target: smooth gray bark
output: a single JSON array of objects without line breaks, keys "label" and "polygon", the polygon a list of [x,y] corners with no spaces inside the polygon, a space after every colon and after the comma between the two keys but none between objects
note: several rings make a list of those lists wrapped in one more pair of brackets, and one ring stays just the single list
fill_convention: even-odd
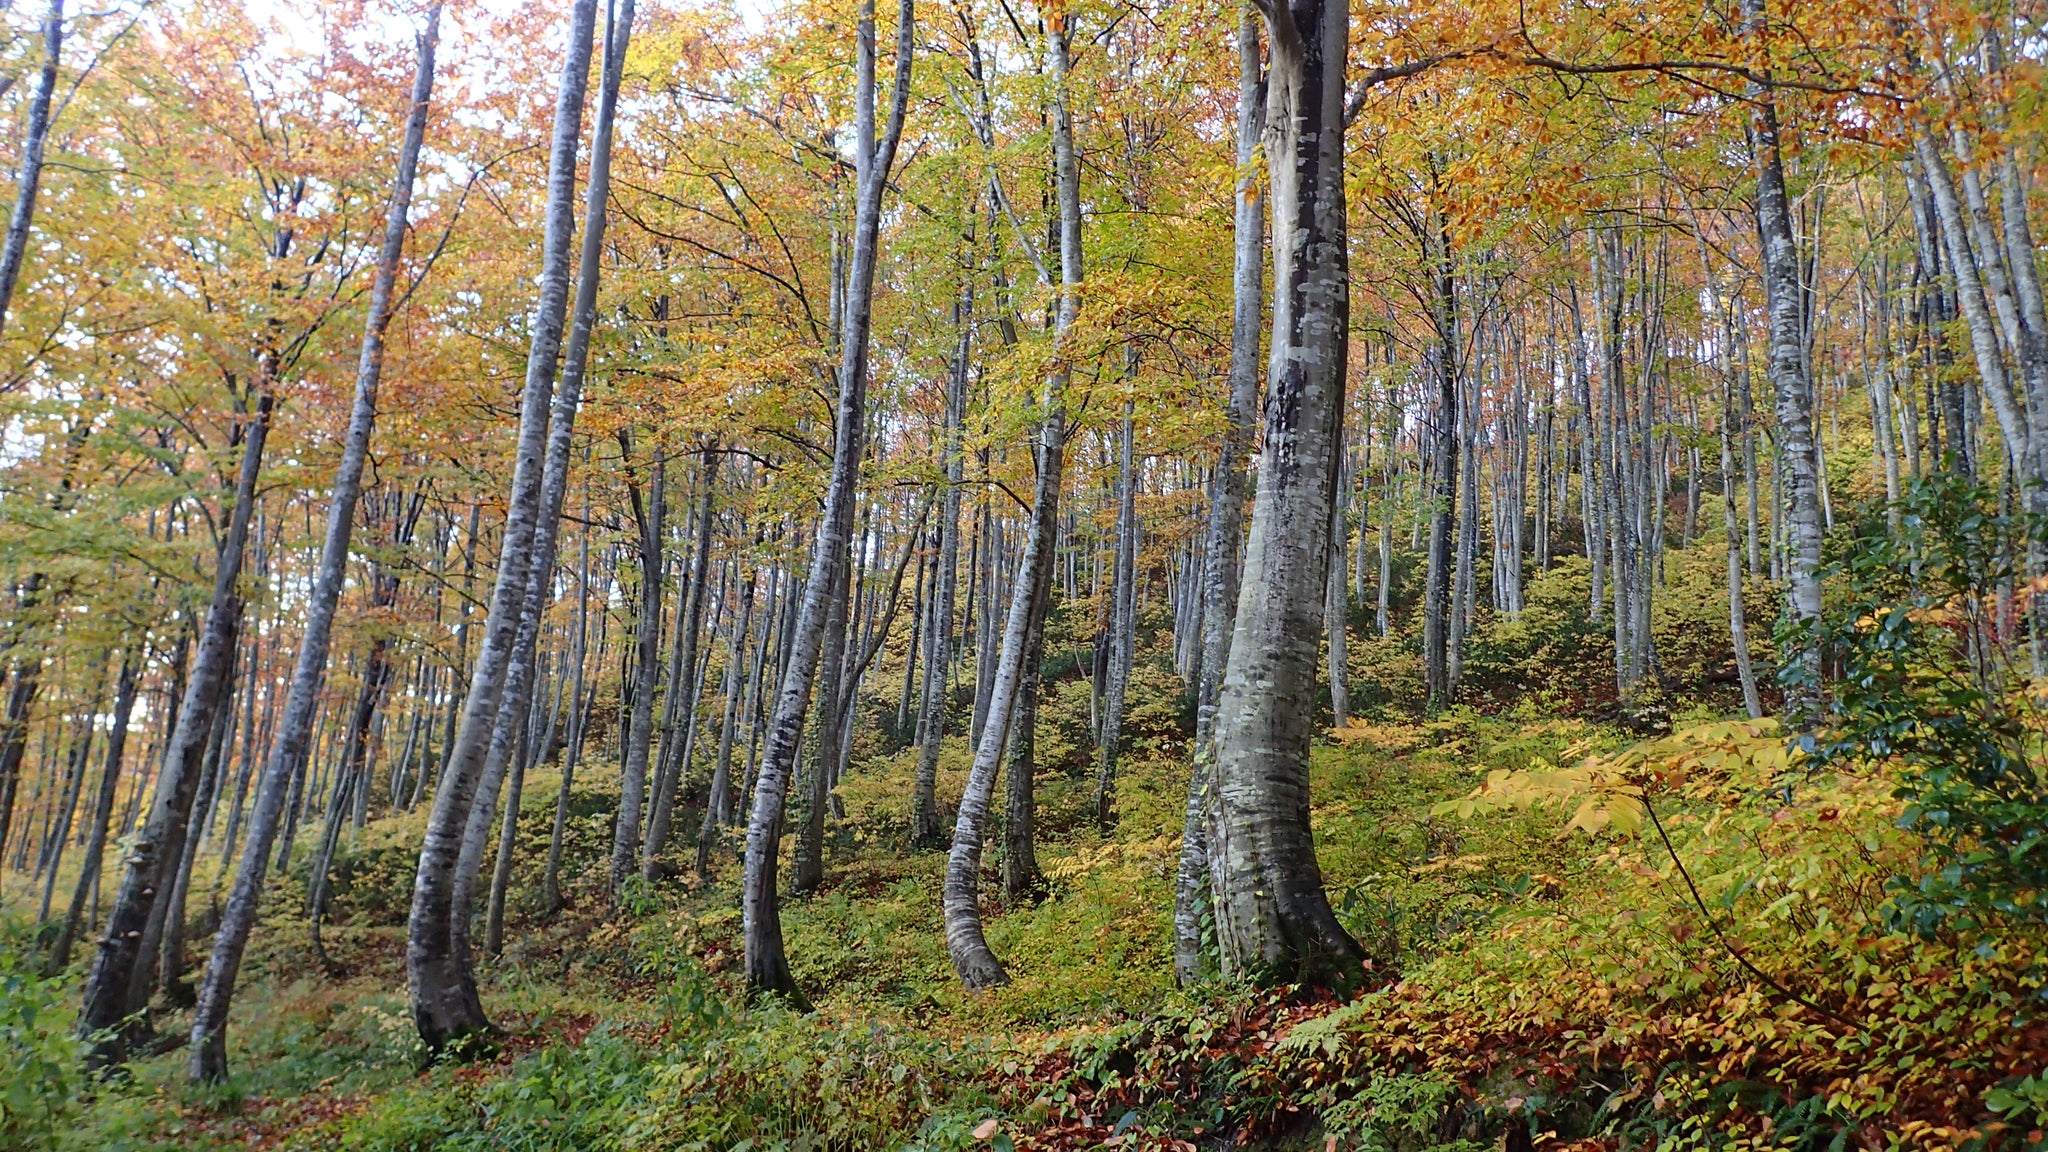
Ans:
[{"label": "smooth gray bark", "polygon": [[1066,437],[1067,337],[1078,313],[1083,269],[1078,163],[1070,103],[1070,30],[1063,19],[1047,29],[1053,72],[1052,140],[1059,222],[1060,282],[1053,329],[1056,368],[1046,383],[1037,454],[1037,475],[1029,524],[1010,595],[984,723],[955,823],[944,883],[943,916],[949,953],[961,982],[971,990],[1007,983],[1009,974],[987,945],[979,908],[979,875],[987,814],[1025,672],[1033,612],[1040,586],[1048,580],[1056,539]]},{"label": "smooth gray bark", "polygon": [[1273,333],[1263,447],[1236,622],[1215,728],[1215,797],[1209,824],[1210,871],[1217,939],[1223,975],[1349,989],[1361,982],[1362,951],[1337,921],[1323,889],[1309,821],[1308,762],[1312,727],[1307,702],[1313,700],[1346,362],[1349,297],[1342,145],[1349,10],[1337,0],[1297,0],[1268,12],[1271,65],[1266,148],[1272,183],[1274,264]]},{"label": "smooth gray bark", "polygon": [[1122,723],[1135,643],[1135,595],[1138,528],[1135,507],[1136,479],[1134,465],[1135,426],[1132,406],[1127,400],[1119,431],[1118,508],[1110,617],[1107,638],[1109,656],[1103,702],[1094,805],[1097,826],[1105,832],[1112,827],[1116,772],[1122,737]]},{"label": "smooth gray bark", "polygon": [[306,754],[328,656],[334,612],[345,576],[351,533],[374,421],[393,297],[431,89],[441,5],[434,4],[418,41],[418,61],[407,121],[361,347],[349,428],[335,479],[320,560],[282,721],[269,752],[251,814],[245,851],[220,926],[195,1011],[188,1073],[195,1080],[216,1081],[226,1075],[225,1033],[235,980],[253,925],[272,842],[293,771]]},{"label": "smooth gray bark", "polygon": [[407,966],[414,1019],[428,1054],[435,1057],[452,1045],[490,1030],[469,970],[466,903],[458,904],[458,873],[467,827],[505,688],[527,591],[540,507],[551,398],[568,294],[576,159],[595,17],[596,0],[576,0],[571,10],[567,58],[560,83],[552,138],[539,291],[522,396],[513,478],[496,577],[460,725],[429,816],[417,872],[408,927]]},{"label": "smooth gray bark", "polygon": [[[1768,84],[1753,86],[1749,128],[1757,172],[1757,220],[1763,248],[1768,341],[1767,373],[1774,391],[1786,502],[1786,597],[1792,616],[1803,626],[1818,626],[1821,610],[1820,569],[1822,536],[1818,460],[1814,439],[1810,380],[1803,326],[1798,254],[1785,178],[1776,107]],[[1785,656],[1802,666],[1801,683],[1788,685],[1789,703],[1798,719],[1818,704],[1820,667],[1817,637]],[[1765,0],[1743,0],[1744,17],[1759,29],[1763,20]]]},{"label": "smooth gray bark", "polygon": [[[670,692],[677,694],[677,704],[694,721],[701,691],[698,652],[710,575],[709,555],[714,527],[717,456],[714,448],[706,447],[702,454],[702,479],[704,490],[699,511],[687,606],[679,625],[681,632],[677,665],[686,682],[671,681]],[[689,773],[687,737],[678,749],[663,758],[668,763],[656,795],[641,863],[643,877],[651,881],[659,875],[672,824],[675,799]]]},{"label": "smooth gray bark", "polygon": [[642,837],[642,822],[652,738],[653,702],[659,669],[659,644],[661,623],[662,543],[665,502],[665,459],[656,448],[649,495],[644,499],[638,486],[628,481],[633,513],[638,528],[641,569],[641,596],[635,631],[636,658],[631,709],[622,764],[623,783],[610,864],[610,890],[615,901],[633,872]]},{"label": "smooth gray bark", "polygon": [[753,625],[754,605],[759,573],[752,573],[743,580],[737,621],[730,633],[725,689],[726,701],[717,755],[696,847],[695,872],[700,881],[708,881],[711,855],[720,828],[733,805],[732,756],[741,700],[745,690],[747,644]]},{"label": "smooth gray bark", "polygon": [[755,786],[747,833],[742,905],[746,982],[750,996],[780,996],[804,1003],[789,969],[781,935],[776,872],[790,779],[810,702],[831,600],[844,581],[865,423],[871,308],[882,200],[901,135],[909,98],[914,30],[913,0],[899,0],[895,76],[887,125],[878,140],[876,132],[875,28],[873,0],[864,0],[857,31],[856,122],[854,130],[857,203],[840,336],[840,352],[831,478],[803,592],[789,637],[789,653],[777,695]]},{"label": "smooth gray bark", "polygon": [[64,28],[63,0],[51,0],[42,26],[44,52],[34,91],[29,100],[25,140],[17,174],[17,188],[4,243],[0,250],[0,331],[4,331],[11,301],[23,266],[36,203],[38,199],[51,120],[54,91],[57,86]]},{"label": "smooth gray bark", "polygon": [[943,825],[936,798],[937,769],[945,730],[950,676],[955,660],[955,619],[958,585],[961,490],[965,475],[961,442],[971,355],[975,296],[972,274],[964,275],[954,318],[958,338],[948,378],[943,427],[944,491],[941,500],[939,548],[919,727],[922,739],[913,790],[911,837],[913,847],[936,848],[943,841]]},{"label": "smooth gray bark", "polygon": [[1239,74],[1234,235],[1233,314],[1227,419],[1212,480],[1202,588],[1204,628],[1197,680],[1196,745],[1185,808],[1183,841],[1177,873],[1174,919],[1175,977],[1185,986],[1208,976],[1214,965],[1203,939],[1203,921],[1209,917],[1207,815],[1213,765],[1213,734],[1216,705],[1228,660],[1239,591],[1239,557],[1246,486],[1245,455],[1251,443],[1258,400],[1259,360],[1264,309],[1265,189],[1256,166],[1265,117],[1266,91],[1257,13],[1249,4],[1241,10],[1238,34]]}]

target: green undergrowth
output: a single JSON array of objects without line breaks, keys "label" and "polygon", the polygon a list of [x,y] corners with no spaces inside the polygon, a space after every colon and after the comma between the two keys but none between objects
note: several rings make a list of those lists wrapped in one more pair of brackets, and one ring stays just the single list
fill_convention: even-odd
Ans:
[{"label": "green undergrowth", "polygon": [[[1354,1149],[1461,1152],[1500,1147],[2036,1148],[2048,1116],[2041,932],[1908,936],[1884,929],[1888,884],[1921,858],[1883,771],[1790,771],[1785,739],[1767,723],[1695,723],[1645,745],[1615,726],[1539,716],[1534,705],[1518,716],[1456,711],[1426,723],[1359,723],[1333,733],[1314,753],[1317,849],[1334,906],[1374,959],[1374,989],[1349,1004],[1222,985],[1176,992],[1170,972],[1170,913],[1186,769],[1166,734],[1126,758],[1113,834],[1095,830],[1085,771],[1048,767],[1040,786],[1042,894],[1019,902],[1001,898],[994,858],[983,881],[990,940],[1014,980],[984,996],[960,992],[945,951],[936,895],[944,857],[904,851],[902,819],[915,759],[869,735],[842,792],[825,889],[784,906],[784,933],[794,971],[819,1008],[808,1016],[739,1000],[736,838],[722,842],[708,886],[685,874],[632,890],[615,912],[600,899],[609,764],[593,764],[572,796],[569,908],[547,916],[537,893],[557,781],[528,782],[505,955],[482,965],[485,999],[504,1032],[488,1060],[419,1070],[402,983],[404,870],[384,861],[418,816],[375,825],[345,853],[325,970],[309,965],[290,893],[271,901],[233,1027],[233,1082],[204,1094],[181,1086],[181,1052],[138,1063],[131,1080],[84,1091],[65,1032],[76,981],[0,965],[0,1020],[10,1055],[0,1145],[28,1148],[559,1149]],[[942,759],[941,804],[958,796],[967,750],[955,739]]]}]

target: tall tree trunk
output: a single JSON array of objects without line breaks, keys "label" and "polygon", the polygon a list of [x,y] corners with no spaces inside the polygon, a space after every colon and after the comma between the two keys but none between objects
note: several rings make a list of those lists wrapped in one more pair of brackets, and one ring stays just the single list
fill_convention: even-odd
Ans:
[{"label": "tall tree trunk", "polygon": [[659,638],[661,623],[662,540],[665,505],[665,461],[660,448],[656,448],[649,496],[644,501],[637,486],[628,481],[633,514],[639,529],[641,565],[641,598],[635,633],[637,657],[633,682],[633,697],[622,764],[623,784],[610,865],[610,888],[615,901],[633,871],[642,836],[642,810],[645,797],[652,730],[652,709],[659,668]]},{"label": "tall tree trunk", "polygon": [[1228,662],[1239,592],[1239,556],[1246,485],[1245,454],[1250,447],[1257,404],[1264,301],[1265,197],[1256,161],[1265,123],[1266,93],[1257,12],[1248,4],[1241,9],[1238,33],[1239,76],[1234,233],[1233,315],[1227,420],[1212,478],[1202,586],[1204,629],[1197,681],[1197,729],[1194,761],[1185,805],[1183,840],[1177,875],[1174,920],[1174,960],[1177,979],[1186,986],[1208,975],[1213,966],[1201,929],[1209,912],[1207,814],[1213,775],[1213,728],[1222,679]]},{"label": "tall tree trunk", "polygon": [[38,197],[52,113],[53,96],[57,84],[64,28],[63,0],[51,0],[43,24],[44,53],[34,92],[29,100],[25,140],[17,174],[17,191],[0,257],[0,332],[4,330],[11,302],[25,258],[29,234]]},{"label": "tall tree trunk", "polygon": [[220,552],[207,620],[188,677],[174,736],[167,748],[147,821],[126,855],[127,866],[85,987],[77,1030],[90,1042],[89,1065],[102,1069],[125,1060],[130,1016],[147,1006],[133,1001],[138,974],[150,973],[152,921],[160,928],[167,896],[181,862],[205,749],[222,696],[243,606],[237,587],[265,442],[274,404],[274,358],[266,355],[254,413],[246,429],[226,539]]},{"label": "tall tree trunk", "polygon": [[[1724,519],[1727,536],[1727,577],[1730,608],[1731,644],[1747,713],[1753,719],[1762,718],[1764,712],[1753,668],[1748,641],[1743,585],[1743,571],[1737,509],[1732,479],[1734,472],[1734,457],[1730,417],[1723,416],[1721,432]],[[1731,409],[1733,399],[1724,399]]]},{"label": "tall tree trunk", "polygon": [[1004,896],[1013,901],[1027,900],[1038,894],[1045,884],[1035,854],[1035,734],[1038,715],[1046,613],[1049,607],[1052,565],[1047,563],[1036,594],[1026,642],[1023,677],[1005,765],[1005,796],[1002,874]]},{"label": "tall tree trunk", "polygon": [[[1343,508],[1345,492],[1342,482],[1343,468],[1340,457],[1340,484],[1331,503],[1329,574],[1326,579],[1326,601],[1324,615],[1328,649],[1328,675],[1334,727],[1344,728],[1349,722],[1348,639],[1349,607],[1345,581],[1345,547],[1348,528]],[[1341,410],[1337,437],[1342,442]]]},{"label": "tall tree trunk", "polygon": [[925,677],[921,703],[921,744],[913,791],[911,838],[914,848],[937,848],[943,841],[943,824],[936,799],[936,780],[950,694],[949,678],[955,661],[955,616],[958,582],[961,490],[965,475],[961,442],[972,348],[974,284],[971,272],[963,274],[960,295],[955,307],[956,345],[948,379],[943,429],[945,488],[941,501],[940,538]]},{"label": "tall tree trunk", "polygon": [[1298,0],[1270,8],[1271,102],[1266,140],[1272,183],[1275,284],[1265,435],[1236,627],[1219,704],[1215,735],[1215,799],[1208,829],[1214,914],[1223,975],[1350,989],[1361,981],[1362,951],[1337,921],[1323,889],[1309,825],[1308,766],[1311,725],[1305,702],[1313,698],[1328,537],[1346,364],[1348,288],[1343,172],[1343,140],[1348,9],[1334,0]]},{"label": "tall tree trunk", "polygon": [[[704,490],[699,511],[693,565],[689,576],[690,592],[684,617],[678,624],[682,631],[679,667],[687,683],[671,683],[671,692],[677,692],[693,726],[701,688],[698,651],[710,574],[709,557],[714,521],[714,500],[717,458],[715,448],[708,446],[702,452],[702,479]],[[685,737],[675,758],[678,762],[665,771],[663,785],[657,792],[642,860],[643,877],[651,881],[657,877],[670,832],[676,796],[688,774],[687,752],[690,741]]]},{"label": "tall tree trunk", "polygon": [[989,696],[989,707],[954,826],[944,883],[943,912],[948,949],[961,983],[972,990],[1007,983],[1009,975],[987,945],[979,911],[979,876],[986,818],[1022,682],[1034,605],[1040,585],[1047,580],[1055,542],[1066,433],[1066,340],[1078,312],[1083,273],[1078,161],[1072,126],[1068,16],[1062,14],[1047,28],[1054,72],[1052,140],[1059,222],[1060,276],[1052,339],[1058,366],[1047,381],[1037,456],[1037,478],[1027,533],[1014,580]]},{"label": "tall tree trunk", "polygon": [[803,820],[793,855],[790,894],[804,897],[817,890],[824,878],[824,833],[832,781],[842,745],[841,707],[856,685],[847,675],[847,635],[849,623],[849,591],[843,583],[836,588],[828,606],[820,652],[819,686],[813,726],[812,755],[802,813]]},{"label": "tall tree trunk", "polygon": [[[1803,326],[1797,244],[1793,231],[1774,98],[1768,78],[1753,87],[1749,129],[1757,171],[1757,220],[1762,242],[1769,338],[1767,371],[1774,390],[1787,498],[1786,521],[1787,538],[1786,593],[1791,616],[1803,627],[1817,627],[1821,611],[1820,573],[1822,534],[1818,472]],[[1820,700],[1818,636],[1801,639],[1784,662],[1798,664],[1798,680],[1788,683],[1789,702],[1796,718],[1804,720]],[[1742,10],[1754,36],[1763,30],[1765,0],[1742,0]]]},{"label": "tall tree trunk", "polygon": [[[29,716],[40,685],[43,654],[38,647],[12,659],[12,679],[7,696],[4,716],[0,716],[0,860],[4,860],[13,821],[13,814],[29,731]],[[39,599],[45,578],[43,573],[33,573],[20,585],[14,600],[14,627],[20,628]],[[182,658],[174,664],[174,685],[181,676],[183,663]],[[9,647],[19,644],[20,640],[11,640]],[[181,638],[180,657],[184,652]]]},{"label": "tall tree trunk", "polygon": [[121,765],[136,696],[141,653],[131,651],[125,655],[117,684],[115,705],[106,758],[86,840],[86,855],[82,863],[66,918],[50,956],[50,968],[60,971],[68,966],[76,936],[81,925],[88,897],[96,891],[114,806],[118,793]]},{"label": "tall tree trunk", "polygon": [[560,85],[551,147],[542,267],[522,398],[514,472],[495,583],[461,722],[428,819],[409,917],[407,963],[414,1019],[428,1054],[438,1055],[451,1044],[489,1031],[468,967],[466,902],[458,903],[458,873],[467,827],[505,688],[525,602],[538,521],[553,381],[567,303],[576,157],[596,6],[595,0],[577,0],[571,10],[567,57]]},{"label": "tall tree trunk", "polygon": [[879,141],[875,129],[875,43],[874,0],[864,0],[858,27],[855,130],[857,207],[840,340],[841,349],[831,478],[783,674],[757,778],[748,825],[743,886],[743,928],[747,989],[752,996],[778,995],[804,1003],[789,970],[781,936],[776,871],[789,782],[812,693],[830,601],[843,584],[863,445],[872,295],[882,200],[901,134],[909,96],[914,31],[913,0],[899,0],[897,54],[889,118]]},{"label": "tall tree trunk", "polygon": [[708,881],[711,854],[726,813],[732,808],[732,755],[741,699],[745,692],[747,643],[753,626],[754,605],[759,572],[748,575],[743,582],[738,619],[729,636],[729,653],[725,688],[726,704],[720,734],[719,748],[696,846],[695,871],[700,881]]},{"label": "tall tree trunk", "polygon": [[523,597],[517,600],[514,637],[476,788],[462,834],[450,891],[449,941],[461,994],[479,1020],[484,1017],[474,975],[471,942],[476,889],[508,765],[530,716],[541,617],[552,595],[561,517],[566,498],[571,445],[595,319],[608,202],[611,143],[619,88],[635,7],[628,1],[609,11],[584,206],[583,234],[567,340],[562,352],[559,389],[553,394]]},{"label": "tall tree trunk", "polygon": [[1437,346],[1434,352],[1437,394],[1431,462],[1432,484],[1422,646],[1428,707],[1433,710],[1450,705],[1453,687],[1450,665],[1455,532],[1458,518],[1460,393],[1459,374],[1460,345],[1454,268],[1448,228],[1441,228],[1433,244]]},{"label": "tall tree trunk", "polygon": [[226,1075],[225,1029],[235,981],[254,919],[273,837],[294,769],[305,758],[328,656],[334,612],[345,576],[356,503],[375,419],[390,314],[431,88],[441,6],[437,1],[418,40],[418,61],[408,116],[362,343],[350,422],[332,493],[326,533],[283,719],[268,756],[251,816],[247,843],[198,998],[191,1033],[190,1077],[215,1082]]},{"label": "tall tree trunk", "polygon": [[[1112,827],[1117,762],[1121,744],[1123,716],[1135,642],[1135,595],[1138,527],[1135,508],[1136,477],[1134,463],[1135,428],[1132,404],[1126,401],[1118,441],[1117,517],[1112,602],[1106,640],[1109,651],[1097,770],[1095,816],[1098,827],[1106,832]],[[1135,355],[1127,365],[1127,375],[1135,372]]]},{"label": "tall tree trunk", "polygon": [[[570,700],[571,709],[569,742],[565,755],[562,779],[558,792],[542,884],[544,909],[552,916],[566,906],[560,886],[560,866],[566,839],[566,831],[575,772],[581,760],[597,686],[592,682],[587,695],[584,687],[589,601],[589,544],[587,527],[580,535],[580,570],[576,644],[572,658],[574,666]],[[602,666],[608,617],[601,606],[609,600],[609,580],[604,594],[600,596],[600,632],[596,655],[598,666]],[[584,524],[589,525],[587,481],[584,488]]]}]

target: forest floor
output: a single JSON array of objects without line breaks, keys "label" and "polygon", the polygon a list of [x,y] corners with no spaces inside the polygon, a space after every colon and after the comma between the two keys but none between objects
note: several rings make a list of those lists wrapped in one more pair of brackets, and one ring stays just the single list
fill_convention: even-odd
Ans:
[{"label": "forest floor", "polygon": [[[670,880],[607,908],[599,896],[612,797],[579,789],[573,797],[566,912],[542,916],[537,893],[558,780],[528,780],[505,949],[481,965],[484,1001],[504,1033],[488,1058],[421,1071],[404,988],[403,924],[420,817],[373,821],[340,862],[325,965],[314,964],[300,905],[303,867],[269,900],[232,1023],[231,1084],[203,1094],[182,1086],[183,1052],[153,1058],[93,1095],[63,1082],[63,1031],[81,972],[43,981],[11,963],[0,1008],[17,1114],[35,1105],[27,1073],[43,1068],[48,1144],[59,1148],[522,1149],[1444,1149],[1637,1146],[2039,1148],[2048,1107],[2040,934],[1957,939],[1908,938],[1876,927],[1887,879],[1914,864],[1885,781],[1818,776],[1776,792],[1785,745],[1767,723],[1700,723],[1651,744],[1579,722],[1457,713],[1425,724],[1351,725],[1315,751],[1317,849],[1337,913],[1374,958],[1375,989],[1350,1003],[1218,986],[1183,995],[1172,982],[1170,912],[1186,771],[1171,742],[1140,742],[1124,764],[1113,836],[1092,827],[1090,783],[1056,770],[1041,777],[1041,900],[987,906],[990,943],[1014,976],[1009,987],[970,996],[952,978],[936,899],[944,856],[902,851],[912,754],[875,755],[845,780],[827,887],[783,911],[790,963],[818,1011],[742,1007],[738,994],[737,837],[727,843],[711,885]],[[965,751],[948,747],[941,792],[959,789]],[[25,955],[27,930],[14,920],[4,949]]]}]

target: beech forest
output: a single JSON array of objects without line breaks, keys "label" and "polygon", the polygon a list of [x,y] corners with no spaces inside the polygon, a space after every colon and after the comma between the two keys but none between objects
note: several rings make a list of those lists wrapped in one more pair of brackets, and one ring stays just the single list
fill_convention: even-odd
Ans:
[{"label": "beech forest", "polygon": [[2048,1149],[2048,191],[2048,5],[2007,0],[0,0],[0,1152],[168,1149],[586,1152],[1620,1152],[1633,1149],[1996,1152]]}]

